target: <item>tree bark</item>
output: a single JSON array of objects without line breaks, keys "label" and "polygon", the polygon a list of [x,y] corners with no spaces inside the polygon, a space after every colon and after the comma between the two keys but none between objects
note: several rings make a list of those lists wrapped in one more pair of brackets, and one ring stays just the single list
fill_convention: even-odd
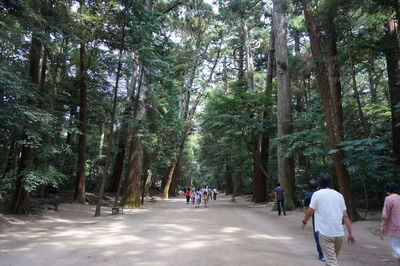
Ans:
[{"label": "tree bark", "polygon": [[[31,138],[26,130],[24,130],[23,138],[25,143],[22,146],[20,158],[18,163],[17,174],[16,188],[12,203],[10,208],[10,212],[16,214],[29,213],[29,208],[28,193],[24,187],[24,171],[29,167],[31,163],[32,155]],[[42,45],[38,32],[41,25],[37,22],[34,22],[33,26],[30,53],[29,76],[37,91],[39,84],[40,80],[39,76],[40,72],[40,61]],[[30,105],[35,105],[35,103],[31,100],[27,103]]]},{"label": "tree bark", "polygon": [[240,196],[242,193],[242,174],[240,166],[235,168],[233,176],[233,196]]},{"label": "tree bark", "polygon": [[242,27],[242,34],[244,38],[244,44],[246,55],[247,85],[247,90],[250,94],[255,92],[254,81],[254,71],[253,56],[251,48],[250,39],[250,33],[247,25],[244,21]]},{"label": "tree bark", "polygon": [[384,30],[384,40],[385,46],[384,53],[386,58],[387,66],[388,80],[390,100],[392,123],[392,140],[393,154],[397,165],[400,166],[400,114],[399,110],[400,98],[400,53],[399,42],[397,34],[397,26],[395,18],[394,10],[391,10],[390,17],[386,23]]},{"label": "tree bark", "polygon": [[[84,40],[81,40],[80,47],[80,55],[79,78],[80,104],[79,121],[79,126],[78,128],[80,132],[79,136],[78,153],[77,165],[76,176],[77,176],[75,188],[74,200],[79,203],[84,203],[86,199],[85,198],[85,172],[86,150],[87,119],[87,99],[86,76],[86,51],[85,44]],[[80,12],[83,13],[85,4],[85,0],[80,0]]]},{"label": "tree bark", "polygon": [[[113,192],[117,192],[123,172],[124,166],[127,142],[126,140],[128,137],[128,126],[126,121],[122,120],[118,144],[118,151],[116,157],[114,161],[113,172],[110,183],[106,191]],[[134,109],[135,103],[137,98],[135,98],[136,89],[138,86],[138,81],[140,74],[140,69],[138,59],[134,57],[133,63],[133,67],[128,89],[128,96],[127,98],[128,104],[123,113],[125,114],[122,116],[128,116],[130,112]]]},{"label": "tree bark", "polygon": [[[101,216],[101,204],[104,192],[104,189],[107,178],[112,154],[113,144],[113,136],[114,126],[116,118],[116,110],[118,94],[118,89],[120,76],[122,65],[122,56],[124,48],[124,43],[125,35],[124,31],[125,25],[123,25],[122,29],[122,33],[120,47],[118,62],[117,69],[115,86],[114,87],[114,91],[112,109],[110,128],[109,129],[108,144],[106,156],[104,169],[102,177],[100,183],[101,183],[99,191],[99,196],[98,201],[96,207],[95,216]],[[104,129],[104,123],[103,125],[103,131]]]},{"label": "tree bark", "polygon": [[140,140],[137,136],[137,128],[133,127],[130,130],[129,136],[130,135],[132,140],[129,146],[130,152],[128,157],[127,166],[127,177],[124,183],[123,189],[123,194],[121,202],[122,205],[128,207],[139,207],[141,203],[140,198],[140,181],[142,173],[143,161],[143,146]]},{"label": "tree bark", "polygon": [[[341,112],[335,112],[335,108],[339,108],[339,102],[334,102],[335,98],[332,94],[323,57],[321,50],[316,27],[312,14],[311,5],[303,3],[304,12],[307,29],[311,43],[311,48],[315,65],[316,75],[319,89],[322,97],[327,128],[329,138],[332,149],[338,149],[337,144],[342,141],[341,131],[340,129],[344,127],[338,123],[343,120],[339,117]],[[347,170],[343,163],[344,155],[344,151],[338,150],[333,156],[338,184],[340,192],[343,194],[348,208],[350,210],[349,214],[352,219],[356,219],[358,217],[355,206],[353,205],[350,187],[350,181]],[[341,98],[336,98],[337,100]]]},{"label": "tree bark", "polygon": [[353,58],[351,51],[350,49],[349,51],[349,59],[352,76],[352,86],[355,100],[356,100],[359,117],[361,124],[363,128],[363,133],[364,138],[367,138],[370,134],[367,120],[362,109],[359,92],[358,91],[356,79],[356,73]]},{"label": "tree bark", "polygon": [[181,169],[181,162],[180,164],[181,159],[179,159],[174,170],[172,184],[170,187],[169,193],[169,197],[174,197],[178,195],[179,185],[180,181]]},{"label": "tree bark", "polygon": [[[275,37],[276,44],[275,47],[277,80],[278,90],[277,97],[278,101],[277,118],[277,137],[280,138],[292,133],[292,114],[290,88],[290,83],[288,67],[287,29],[286,20],[284,12],[284,7],[285,1],[273,0],[273,14]],[[293,194],[295,189],[294,163],[292,158],[285,157],[285,153],[287,152],[287,144],[282,141],[278,141],[278,174],[279,180],[285,191],[285,204],[287,209],[289,210],[294,208]]]},{"label": "tree bark", "polygon": [[[126,179],[124,183],[124,191],[122,199],[122,205],[126,206],[135,207],[139,207],[141,203],[140,198],[141,193],[140,188],[141,178],[143,167],[143,144],[138,136],[139,130],[138,126],[134,126],[129,129],[129,133],[131,141],[128,152],[127,173]],[[133,111],[133,115],[136,121],[140,122],[145,120],[147,113],[146,102],[147,98],[147,94],[150,89],[147,84],[144,72],[146,71],[143,65],[141,65],[141,77],[137,95],[136,104]]]}]

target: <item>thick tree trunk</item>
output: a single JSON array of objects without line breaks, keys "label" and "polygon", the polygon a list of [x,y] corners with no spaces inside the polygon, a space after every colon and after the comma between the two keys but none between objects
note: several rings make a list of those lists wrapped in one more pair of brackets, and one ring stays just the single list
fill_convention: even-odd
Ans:
[{"label": "thick tree trunk", "polygon": [[240,167],[236,167],[233,176],[233,196],[238,196],[242,195],[242,171]]},{"label": "thick tree trunk", "polygon": [[172,183],[170,187],[169,193],[169,197],[174,197],[178,195],[179,186],[181,171],[181,166],[180,162],[181,160],[179,159],[174,170]]},{"label": "thick tree trunk", "polygon": [[233,193],[233,175],[232,168],[228,159],[228,157],[226,157],[225,160],[225,167],[224,176],[226,184],[225,191],[227,195]]},{"label": "thick tree trunk", "polygon": [[[400,98],[400,53],[399,42],[397,34],[397,26],[396,22],[394,18],[390,18],[387,22],[385,26],[385,35],[384,40],[385,46],[384,53],[386,58],[387,66],[388,80],[390,100],[391,109],[392,125],[392,136],[393,154],[397,165],[400,166],[400,114],[399,110]],[[395,14],[390,14],[393,16]]]},{"label": "thick tree trunk", "polygon": [[122,198],[121,205],[128,207],[139,207],[141,203],[140,198],[140,182],[142,173],[143,161],[143,146],[141,142],[137,136],[138,133],[136,128],[131,128],[129,134],[132,140],[129,146],[130,152],[129,157],[127,163],[127,177],[124,183],[123,189],[124,189]]},{"label": "thick tree trunk", "polygon": [[123,147],[119,146],[119,150],[116,156],[114,161],[114,165],[111,180],[109,186],[107,187],[107,191],[110,192],[116,192],[118,188],[118,185],[122,175],[125,155],[125,149],[126,141],[127,140],[123,139],[124,142]]},{"label": "thick tree trunk", "polygon": [[[109,129],[108,144],[105,163],[103,174],[100,183],[101,183],[99,191],[99,196],[98,201],[96,207],[95,216],[101,216],[101,204],[104,192],[104,190],[107,178],[112,154],[113,144],[113,136],[114,126],[116,118],[116,110],[118,94],[118,89],[120,76],[122,65],[122,56],[125,36],[124,33],[124,25],[122,29],[122,34],[118,62],[114,91],[112,109],[110,128]],[[104,123],[103,125],[103,133],[104,131]],[[101,149],[100,154],[101,156]]]},{"label": "thick tree trunk", "polygon": [[[118,151],[116,157],[114,161],[113,172],[110,183],[106,191],[113,192],[117,192],[123,172],[124,166],[126,149],[127,143],[126,139],[128,138],[128,127],[127,122],[123,119],[121,126],[119,137],[118,147]],[[128,99],[129,104],[124,111],[124,116],[128,116],[129,114],[134,108],[135,103],[137,98],[135,98],[136,88],[137,88],[140,69],[138,61],[136,57],[133,61],[133,67],[128,89]]]},{"label": "thick tree trunk", "polygon": [[[342,141],[341,132],[342,125],[338,124],[343,120],[338,116],[342,113],[334,110],[339,107],[339,103],[334,102],[335,98],[331,93],[330,84],[326,73],[327,73],[318,38],[316,26],[312,14],[311,8],[309,4],[303,4],[306,24],[311,43],[311,48],[315,64],[317,82],[322,97],[324,108],[325,117],[327,124],[327,128],[331,146],[332,149],[338,149],[337,144]],[[344,156],[344,152],[339,150],[333,156],[338,184],[340,192],[342,193],[346,201],[347,206],[350,211],[350,215],[352,219],[358,218],[355,206],[353,204],[351,194],[349,177],[346,168],[343,163]],[[336,97],[336,100],[341,99]]]},{"label": "thick tree trunk", "polygon": [[[10,208],[10,212],[17,214],[25,213],[29,213],[29,209],[28,194],[24,187],[24,171],[30,166],[32,157],[32,151],[30,135],[25,131],[23,136],[24,142],[22,146],[20,157],[18,165],[17,174],[16,188],[12,203]],[[39,85],[40,61],[41,54],[42,44],[38,35],[39,26],[41,26],[36,22],[34,22],[32,36],[30,53],[29,74],[30,79],[37,89]],[[32,100],[27,104],[33,105],[35,104]]]},{"label": "thick tree trunk", "polygon": [[[162,193],[161,198],[164,199],[168,199],[170,187],[172,182],[174,172],[178,162],[179,162],[181,154],[182,154],[184,148],[184,144],[186,139],[186,136],[185,138],[181,143],[179,147],[175,158],[171,163],[170,167],[169,168],[168,174]],[[186,133],[183,134],[186,135]]]},{"label": "thick tree trunk", "polygon": [[[287,37],[286,35],[287,31],[286,19],[284,13],[284,7],[285,1],[273,0],[273,14],[275,37],[276,46],[275,47],[278,93],[277,128],[277,137],[280,138],[292,133],[292,113],[290,91],[290,83],[288,67],[288,60]],[[287,150],[287,144],[282,141],[278,141],[278,176],[282,186],[285,191],[285,196],[286,208],[289,210],[294,208],[293,194],[295,189],[294,163],[292,158],[288,158],[284,157]]]},{"label": "thick tree trunk", "polygon": [[[141,177],[143,169],[143,145],[140,140],[138,136],[138,127],[135,126],[130,128],[129,132],[131,143],[129,144],[127,168],[127,174],[125,182],[124,191],[122,199],[122,203],[124,206],[139,207],[141,203],[140,198],[141,193],[140,189]],[[133,115],[136,121],[140,122],[145,120],[147,113],[146,102],[147,94],[150,88],[147,85],[146,81],[143,81],[145,75],[144,74],[145,70],[143,64],[141,67],[141,77],[137,95],[136,104],[134,108]]]}]

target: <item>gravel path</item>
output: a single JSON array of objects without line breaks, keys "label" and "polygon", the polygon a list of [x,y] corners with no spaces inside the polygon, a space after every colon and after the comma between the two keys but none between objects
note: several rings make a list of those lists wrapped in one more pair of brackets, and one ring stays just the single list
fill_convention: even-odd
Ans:
[{"label": "gravel path", "polygon": [[[300,211],[288,212],[288,216],[278,216],[275,212],[271,212],[271,205],[252,204],[244,198],[238,198],[234,203],[227,197],[221,197],[216,201],[211,201],[208,208],[195,209],[192,205],[186,205],[183,198],[161,201],[143,208],[125,211],[125,215],[111,216],[109,209],[103,208],[104,215],[99,218],[93,218],[94,206],[71,204],[62,204],[57,212],[49,212],[41,219],[29,218],[23,219],[11,216],[0,216],[0,265],[57,265],[147,265],[151,266],[166,265],[296,265],[304,266],[323,265],[317,258],[310,224],[307,231],[300,230],[302,215]],[[387,240],[383,240],[373,232],[379,228],[379,222],[358,222],[353,225],[357,244],[352,246],[344,244],[339,260],[340,265],[396,265]]]}]

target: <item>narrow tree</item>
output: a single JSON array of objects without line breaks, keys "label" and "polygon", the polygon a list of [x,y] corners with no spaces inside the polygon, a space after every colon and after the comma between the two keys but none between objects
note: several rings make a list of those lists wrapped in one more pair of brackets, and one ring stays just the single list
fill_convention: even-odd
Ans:
[{"label": "narrow tree", "polygon": [[[83,203],[85,202],[85,172],[86,150],[87,119],[87,99],[86,76],[86,48],[85,41],[81,38],[80,45],[79,70],[79,87],[80,97],[79,104],[80,108],[79,113],[79,124],[78,128],[80,132],[79,136],[77,164],[76,175],[77,176],[76,181],[74,199],[76,202]],[[80,12],[82,16],[85,8],[85,0],[80,0]]]}]

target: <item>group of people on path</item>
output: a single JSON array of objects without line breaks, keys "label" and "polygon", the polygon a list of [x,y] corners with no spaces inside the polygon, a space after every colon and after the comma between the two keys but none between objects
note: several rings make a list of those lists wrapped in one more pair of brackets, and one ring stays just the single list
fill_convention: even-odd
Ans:
[{"label": "group of people on path", "polygon": [[[349,243],[354,244],[356,240],[352,234],[351,222],[348,215],[343,195],[332,188],[332,177],[326,173],[321,173],[317,180],[312,178],[309,182],[310,191],[304,196],[304,218],[302,221],[302,229],[304,230],[309,220],[312,219],[313,232],[318,254],[319,260],[324,261],[330,266],[338,265],[338,256],[341,249],[345,234],[343,223],[347,230],[347,239]],[[385,185],[384,189],[388,196],[385,199],[382,215],[381,233],[387,235],[390,241],[391,246],[398,259],[398,265],[400,266],[400,196],[396,193],[397,187],[396,183],[390,182]],[[278,215],[286,214],[284,202],[284,190],[278,182],[275,191],[275,196],[278,209]]]},{"label": "group of people on path", "polygon": [[200,205],[202,201],[203,201],[205,208],[207,208],[207,204],[210,199],[216,200],[218,192],[217,189],[212,189],[207,186],[208,187],[198,188],[194,188],[186,187],[185,191],[186,201],[187,206],[191,201],[192,205],[195,205],[195,208],[200,208]]}]

